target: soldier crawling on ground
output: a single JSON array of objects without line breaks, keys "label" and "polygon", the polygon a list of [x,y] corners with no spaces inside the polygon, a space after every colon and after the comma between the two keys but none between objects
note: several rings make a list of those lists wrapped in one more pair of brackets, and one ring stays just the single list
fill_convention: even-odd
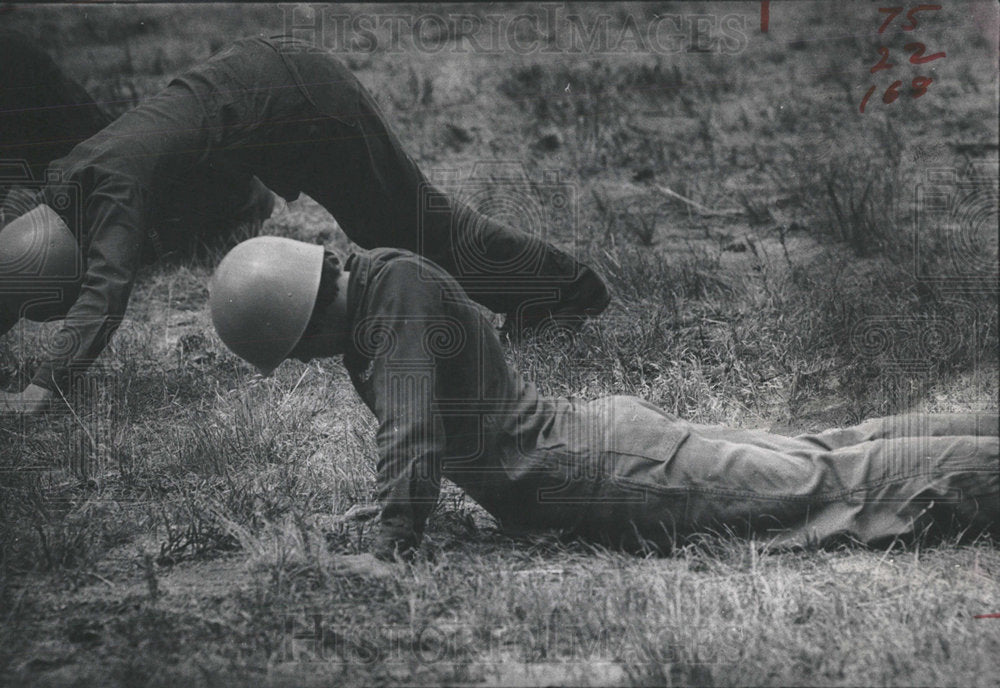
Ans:
[{"label": "soldier crawling on ground", "polygon": [[873,419],[853,427],[794,437],[685,422],[635,397],[614,396],[587,402],[542,396],[506,364],[497,334],[454,279],[432,262],[405,251],[382,249],[354,253],[344,263],[322,247],[275,237],[259,237],[239,244],[221,262],[210,284],[210,305],[215,328],[228,347],[267,375],[287,357],[302,360],[341,354],[354,387],[377,418],[377,477],[382,519],[372,553],[341,558],[341,567],[363,573],[387,573],[394,559],[410,557],[418,547],[444,477],[450,478],[510,530],[553,528],[615,546],[665,548],[694,533],[731,531],[761,538],[778,547],[832,542],[845,538],[868,544],[883,543],[954,523],[971,533],[997,529],[1000,522],[1000,465],[998,461],[998,418],[996,413],[904,416]]},{"label": "soldier crawling on ground", "polygon": [[[515,335],[553,316],[576,322],[604,311],[611,297],[597,273],[534,234],[499,223],[438,192],[435,211],[421,212],[421,199],[434,189],[391,131],[372,97],[337,58],[291,37],[242,39],[173,81],[163,90],[80,143],[47,167],[59,183],[45,186],[24,206],[32,208],[0,230],[0,335],[22,318],[37,320],[65,317],[55,339],[67,345],[44,361],[22,393],[0,393],[0,411],[43,411],[57,390],[67,390],[71,374],[85,371],[102,351],[123,318],[139,265],[161,252],[174,250],[190,239],[190,228],[182,223],[152,229],[167,207],[191,203],[191,181],[222,173],[226,188],[246,189],[254,177],[288,201],[305,192],[334,216],[349,238],[364,247],[391,246],[422,252],[454,275],[482,305],[507,316],[509,328]],[[68,183],[81,191],[82,211],[57,201]],[[43,261],[36,255],[40,245],[52,254]],[[82,279],[75,280],[77,266],[82,264]]]}]

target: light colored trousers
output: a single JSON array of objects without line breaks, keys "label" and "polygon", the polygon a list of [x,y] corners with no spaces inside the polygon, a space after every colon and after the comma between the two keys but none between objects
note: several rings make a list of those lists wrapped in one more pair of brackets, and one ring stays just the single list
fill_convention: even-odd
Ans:
[{"label": "light colored trousers", "polygon": [[918,534],[928,528],[957,526],[970,532],[996,531],[1000,522],[1000,456],[997,412],[928,415],[918,414],[872,419],[852,427],[790,437],[754,430],[743,430],[685,422],[635,397],[613,396],[578,406],[552,429],[556,430],[537,449],[547,454],[571,452],[576,473],[564,473],[561,487],[539,491],[531,517],[538,524],[576,523],[578,533],[615,545],[668,547],[684,536],[710,532],[746,534],[780,547],[853,540],[875,546]]}]

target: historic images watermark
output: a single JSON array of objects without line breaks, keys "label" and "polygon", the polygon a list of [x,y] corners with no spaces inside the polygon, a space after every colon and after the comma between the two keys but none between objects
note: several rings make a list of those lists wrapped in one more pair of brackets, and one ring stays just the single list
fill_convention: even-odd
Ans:
[{"label": "historic images watermark", "polygon": [[656,54],[699,53],[735,54],[743,52],[749,43],[748,24],[753,23],[748,15],[729,11],[718,13],[639,13],[625,12],[585,15],[572,12],[572,6],[556,5],[522,6],[508,13],[434,12],[347,12],[335,5],[313,4],[281,4],[284,32],[309,42],[321,49],[343,52],[373,53],[378,52],[395,53],[520,54],[625,54],[639,52]]},{"label": "historic images watermark", "polygon": [[[730,664],[739,660],[740,648],[747,642],[746,629],[737,622],[722,628],[691,623],[662,634],[640,622],[626,622],[614,631],[553,614],[545,620],[493,627],[484,624],[430,620],[414,624],[402,623],[365,625],[352,622],[348,609],[335,604],[321,608],[288,608],[282,615],[282,632],[271,659],[274,667],[296,665],[303,669],[342,671],[352,666],[452,666],[518,664],[527,666],[545,663],[569,666],[585,663],[615,663],[635,666],[681,662],[696,664]],[[697,619],[700,611],[717,606],[736,576],[721,578],[679,579],[660,591],[677,618]],[[538,588],[569,584],[571,575],[558,568],[512,571],[512,586]]]}]

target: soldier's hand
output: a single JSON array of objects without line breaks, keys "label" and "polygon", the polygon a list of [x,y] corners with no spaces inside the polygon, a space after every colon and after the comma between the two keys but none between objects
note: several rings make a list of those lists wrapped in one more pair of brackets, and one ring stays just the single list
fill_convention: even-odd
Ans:
[{"label": "soldier's hand", "polygon": [[386,579],[402,575],[401,564],[391,563],[380,560],[370,553],[351,555],[340,555],[335,558],[332,570],[334,574],[347,576],[351,575],[379,579]]}]

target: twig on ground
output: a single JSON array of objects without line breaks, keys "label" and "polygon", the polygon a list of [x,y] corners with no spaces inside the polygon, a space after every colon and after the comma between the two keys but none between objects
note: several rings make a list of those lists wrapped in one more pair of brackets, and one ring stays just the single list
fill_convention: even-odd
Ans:
[{"label": "twig on ground", "polygon": [[719,216],[734,217],[746,215],[746,211],[739,209],[711,209],[693,200],[689,199],[662,185],[656,185],[656,188],[663,194],[681,201],[698,211],[700,215],[709,216]]},{"label": "twig on ground", "polygon": [[85,574],[90,576],[104,583],[110,587],[114,589],[114,585],[111,581],[97,573],[92,571],[86,571]]},{"label": "twig on ground", "polygon": [[380,507],[376,505],[366,505],[356,504],[351,507],[343,514],[335,518],[338,522],[358,521],[366,521],[378,515],[380,511]]}]

